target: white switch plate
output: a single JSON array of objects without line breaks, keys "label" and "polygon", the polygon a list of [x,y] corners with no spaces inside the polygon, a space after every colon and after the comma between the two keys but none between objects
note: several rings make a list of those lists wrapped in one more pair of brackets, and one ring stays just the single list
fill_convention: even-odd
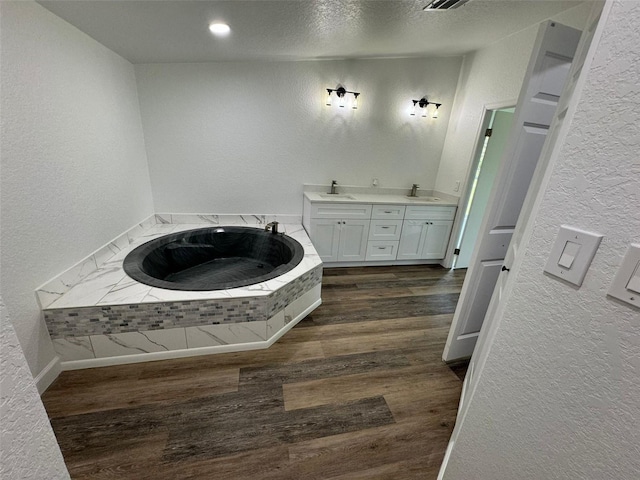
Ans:
[{"label": "white switch plate", "polygon": [[580,287],[603,237],[601,234],[586,231],[566,225],[562,225],[551,251],[546,265],[543,271]]},{"label": "white switch plate", "polygon": [[638,291],[640,280],[640,244],[631,244],[628,249],[623,259],[621,264],[608,292],[608,295],[630,304],[636,307],[640,308],[640,294]]}]

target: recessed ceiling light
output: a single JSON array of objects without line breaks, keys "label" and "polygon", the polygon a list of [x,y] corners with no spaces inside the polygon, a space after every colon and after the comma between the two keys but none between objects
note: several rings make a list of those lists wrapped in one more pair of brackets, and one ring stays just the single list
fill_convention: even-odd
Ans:
[{"label": "recessed ceiling light", "polygon": [[223,23],[212,23],[209,25],[209,29],[214,35],[219,36],[225,36],[229,34],[230,32],[230,28],[227,24]]}]

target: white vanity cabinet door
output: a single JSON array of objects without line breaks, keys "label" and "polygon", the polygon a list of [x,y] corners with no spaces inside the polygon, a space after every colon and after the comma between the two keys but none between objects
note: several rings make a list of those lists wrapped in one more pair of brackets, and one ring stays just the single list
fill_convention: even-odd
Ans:
[{"label": "white vanity cabinet door", "polygon": [[310,237],[316,250],[323,262],[334,262],[338,260],[338,254],[340,235],[340,228],[342,224],[342,220],[328,219],[312,219],[310,223],[311,228]]},{"label": "white vanity cabinet door", "polygon": [[397,259],[401,260],[418,259],[422,258],[422,250],[428,228],[428,222],[424,220],[404,220],[398,251]]},{"label": "white vanity cabinet door", "polygon": [[357,220],[350,219],[344,220],[340,226],[340,237],[337,257],[337,261],[364,261],[366,257],[366,253],[370,220]]},{"label": "white vanity cabinet door", "polygon": [[435,220],[428,223],[427,227],[427,231],[422,249],[421,248],[421,259],[440,259],[445,257],[447,247],[453,223],[453,221]]}]

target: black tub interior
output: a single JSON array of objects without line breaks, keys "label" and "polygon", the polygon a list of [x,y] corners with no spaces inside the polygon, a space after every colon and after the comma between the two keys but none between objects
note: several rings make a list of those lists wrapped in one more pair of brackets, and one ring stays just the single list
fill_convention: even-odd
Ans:
[{"label": "black tub interior", "polygon": [[296,241],[286,236],[248,227],[213,227],[171,234],[148,242],[138,247],[128,254],[124,261],[124,270],[129,276],[142,283],[164,289],[206,291],[241,287],[269,280],[285,273],[298,265],[303,257],[303,247]]}]

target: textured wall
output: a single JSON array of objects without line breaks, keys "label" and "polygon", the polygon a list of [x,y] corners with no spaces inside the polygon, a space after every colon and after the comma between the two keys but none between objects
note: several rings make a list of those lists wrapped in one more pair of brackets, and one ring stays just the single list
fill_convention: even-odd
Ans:
[{"label": "textured wall", "polygon": [[[333,178],[343,185],[370,185],[373,176],[379,178],[381,186],[408,187],[417,182],[425,189],[433,189],[462,58],[446,58],[295,62],[228,62],[193,64],[163,64],[135,65],[156,211],[241,213],[254,212],[300,214],[302,210],[302,183],[329,184]],[[361,93],[359,110],[324,106],[325,90],[339,84]],[[424,95],[443,104],[441,117],[437,121],[409,116],[411,101]]]},{"label": "textured wall", "polygon": [[46,413],[37,391],[18,340],[5,310],[4,303],[0,297],[0,370],[3,374],[0,378],[0,416],[1,420],[0,441],[0,479],[40,479],[57,480],[70,479]]},{"label": "textured wall", "polygon": [[[605,296],[629,243],[640,241],[640,84],[640,2],[615,2],[607,20],[591,66],[582,73],[588,75],[575,114],[545,190],[541,191],[540,203],[522,247],[524,256],[493,342],[453,450],[445,479],[505,480],[552,479],[636,479],[640,470],[640,312]],[[560,224],[569,224],[606,235],[581,287],[577,289],[542,273]]]},{"label": "textured wall", "polygon": [[1,2],[1,100],[2,115],[0,127],[2,159],[1,198],[1,251],[3,297],[32,372],[36,376],[55,356],[34,295],[34,288],[60,273],[100,246],[152,213],[152,200],[133,69],[132,65],[34,2]]},{"label": "textured wall", "polygon": [[[519,94],[538,29],[537,25],[512,35],[488,47],[465,56],[452,116],[449,125],[436,182],[436,190],[455,195],[461,195],[463,191],[454,192],[455,181],[460,181],[463,186],[466,181],[485,107],[512,101],[514,106]],[[564,12],[553,17],[557,22],[582,30],[590,9],[589,1],[585,4]]]}]

